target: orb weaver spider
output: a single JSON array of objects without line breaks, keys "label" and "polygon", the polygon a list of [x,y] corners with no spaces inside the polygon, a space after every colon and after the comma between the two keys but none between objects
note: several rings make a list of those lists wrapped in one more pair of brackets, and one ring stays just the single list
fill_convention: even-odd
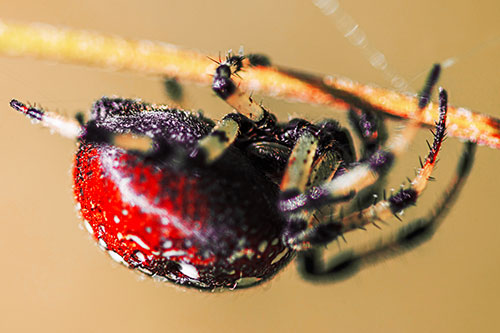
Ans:
[{"label": "orb weaver spider", "polygon": [[[19,111],[66,136],[79,139],[81,143],[75,170],[76,195],[91,232],[114,259],[150,274],[184,285],[203,289],[247,287],[267,280],[292,258],[294,251],[306,251],[302,257],[304,270],[311,275],[330,275],[366,256],[432,229],[440,211],[432,213],[429,218],[409,223],[397,238],[361,253],[354,253],[327,267],[318,262],[318,247],[342,236],[344,232],[382,221],[413,204],[427,184],[445,134],[448,107],[446,92],[441,90],[439,107],[429,103],[431,91],[439,75],[439,66],[434,68],[416,104],[414,98],[356,85],[345,80],[321,79],[307,74],[264,66],[257,66],[257,73],[265,73],[258,83],[266,82],[265,74],[281,78],[277,82],[288,81],[284,95],[300,97],[302,86],[309,101],[349,105],[351,117],[365,145],[365,159],[356,164],[349,137],[333,120],[314,125],[302,119],[279,125],[271,114],[243,91],[245,78],[240,87],[233,82],[233,75],[240,75],[245,57],[229,55],[225,61],[218,61],[212,86],[216,93],[239,112],[226,116],[216,127],[206,119],[132,100],[104,99],[97,102],[89,122],[77,124],[14,100],[10,104]],[[201,173],[203,168],[209,169],[221,161],[258,170],[250,176],[269,183],[260,194],[265,200],[257,207],[273,206],[262,211],[276,221],[272,231],[266,230],[250,241],[243,237],[239,231],[252,231],[253,222],[262,222],[262,213],[249,225],[236,225],[233,216],[239,209],[233,210],[222,220],[214,213],[188,212],[192,205],[180,214],[157,213],[159,206],[149,207],[145,219],[152,215],[167,214],[170,221],[156,225],[175,225],[160,235],[149,224],[140,231],[158,237],[154,246],[133,233],[124,234],[116,227],[113,234],[106,228],[125,219],[141,226],[142,216],[130,214],[131,207],[125,207],[127,197],[132,196],[132,207],[138,206],[145,211],[148,204],[142,205],[136,188],[143,179],[151,187],[146,161],[156,169],[165,166],[170,175],[178,176],[180,168]],[[386,172],[393,160],[403,152],[421,123],[431,121],[433,112],[439,113],[433,145],[429,145],[430,152],[409,187],[379,201],[351,203],[356,192],[373,184]],[[455,117],[451,133],[493,146],[498,145],[498,124],[490,118],[470,113],[466,116],[468,123],[489,128],[474,136],[467,132],[467,124],[458,116],[465,111],[450,108]],[[374,110],[389,108],[391,104],[407,106],[393,112],[412,119],[404,134],[398,135],[386,145],[377,140],[378,132]],[[456,177],[442,199],[447,203],[452,200],[470,169],[475,145],[467,144]],[[215,187],[215,195],[224,198],[228,207],[238,206],[237,202],[228,203],[232,194],[245,201],[257,202],[256,189],[247,193],[230,190],[228,197],[223,189]],[[217,185],[221,176],[227,176],[235,184],[250,185],[250,179],[243,180],[220,171],[229,171],[226,166],[204,178]],[[131,133],[150,140],[144,151],[120,142]],[[103,190],[104,184],[91,188],[94,183],[86,184],[95,171],[107,181],[111,180],[117,186],[108,192]],[[163,133],[153,131],[154,120],[168,125],[170,115],[183,130],[172,128]],[[351,206],[346,216],[342,210],[334,212],[333,216],[320,214],[321,208],[335,204]],[[108,209],[103,209],[103,193],[119,193],[118,199]],[[197,219],[197,215],[223,222],[220,229],[210,220],[208,229]],[[71,33],[57,37],[63,44],[73,42]],[[182,77],[196,79],[201,75],[181,70]],[[196,60],[186,65],[191,71],[204,62]],[[145,198],[160,201],[163,197],[144,192]],[[132,169],[114,174],[115,164]],[[245,157],[228,155],[233,146]],[[276,89],[276,83],[267,77],[269,90]],[[267,193],[276,192],[279,185],[281,195],[267,198]],[[176,59],[173,63],[182,67],[186,59]],[[82,165],[96,160],[100,161],[97,166]],[[131,185],[128,176],[139,172]],[[79,57],[70,50],[67,59]],[[382,98],[390,103],[371,103]],[[117,209],[122,215],[111,214],[111,209]],[[174,197],[166,195],[169,206]],[[206,193],[199,189],[195,196]],[[247,205],[244,212],[252,214]],[[176,185],[170,184],[165,188],[170,189]],[[183,224],[189,219],[189,228]],[[210,210],[213,206],[201,206]]]}]

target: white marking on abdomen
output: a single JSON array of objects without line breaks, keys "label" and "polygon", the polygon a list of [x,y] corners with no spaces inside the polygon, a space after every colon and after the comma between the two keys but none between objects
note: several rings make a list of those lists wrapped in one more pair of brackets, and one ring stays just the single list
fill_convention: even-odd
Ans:
[{"label": "white marking on abdomen", "polygon": [[125,236],[125,239],[133,241],[139,245],[140,246],[147,250],[150,250],[150,247],[146,244],[144,242],[141,238],[135,235],[130,235],[130,234]]},{"label": "white marking on abdomen", "polygon": [[195,280],[199,278],[199,274],[196,268],[192,265],[182,262],[180,262],[180,272],[192,279],[196,279]]}]

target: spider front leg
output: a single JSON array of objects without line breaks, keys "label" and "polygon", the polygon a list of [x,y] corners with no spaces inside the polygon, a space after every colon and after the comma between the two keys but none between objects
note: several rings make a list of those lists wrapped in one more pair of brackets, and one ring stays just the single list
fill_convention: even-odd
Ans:
[{"label": "spider front leg", "polygon": [[243,58],[242,56],[232,56],[227,58],[225,62],[220,62],[216,61],[219,65],[215,72],[212,85],[212,90],[222,99],[236,110],[238,114],[229,114],[220,121],[207,136],[198,143],[196,151],[202,151],[208,164],[215,161],[235,140],[241,132],[241,128],[250,122],[264,126],[267,121],[273,121],[270,115],[262,106],[258,104],[235,84],[231,77],[241,69]]}]

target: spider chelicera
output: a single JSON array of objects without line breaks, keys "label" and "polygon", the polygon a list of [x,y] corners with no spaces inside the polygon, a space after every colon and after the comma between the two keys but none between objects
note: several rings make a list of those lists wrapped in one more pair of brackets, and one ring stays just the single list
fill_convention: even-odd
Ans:
[{"label": "spider chelicera", "polygon": [[[379,180],[388,172],[395,158],[403,153],[419,127],[418,115],[404,129],[385,144],[383,123],[372,109],[352,107],[350,120],[364,147],[362,159],[357,160],[350,133],[334,120],[328,119],[314,124],[302,118],[283,123],[239,88],[233,79],[243,67],[255,65],[249,57],[230,55],[215,70],[212,87],[215,93],[237,111],[227,115],[217,124],[202,115],[128,99],[103,97],[95,103],[88,121],[79,116],[76,122],[14,100],[10,106],[65,136],[80,141],[74,167],[74,191],[85,227],[114,260],[162,280],[205,290],[249,287],[270,279],[297,254],[306,277],[337,277],[355,267],[363,259],[399,244],[409,244],[420,236],[432,234],[438,217],[456,194],[470,169],[475,145],[467,144],[456,176],[437,207],[428,217],[407,223],[396,235],[361,251],[344,252],[326,263],[321,260],[321,252],[324,245],[343,237],[344,233],[372,224],[377,226],[415,203],[429,181],[446,131],[447,93],[441,89],[439,96],[440,113],[429,154],[408,186],[389,196],[384,193],[379,197],[373,193]],[[435,65],[419,98],[419,111],[427,108],[441,68]]]}]

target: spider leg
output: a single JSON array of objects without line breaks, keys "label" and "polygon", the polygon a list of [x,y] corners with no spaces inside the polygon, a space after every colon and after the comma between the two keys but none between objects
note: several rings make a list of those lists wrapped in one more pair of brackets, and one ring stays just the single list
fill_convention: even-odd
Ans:
[{"label": "spider leg", "polygon": [[379,114],[367,108],[359,109],[353,107],[349,109],[348,114],[349,123],[361,141],[362,147],[362,154],[363,158],[367,158],[378,150],[385,142],[387,138],[387,132],[383,122],[383,120]]},{"label": "spider leg", "polygon": [[[289,158],[287,166],[280,185],[281,194],[280,199],[280,204],[294,206],[302,204],[293,200],[287,200],[287,198],[297,198],[298,193],[303,193],[308,187],[310,183],[314,184],[322,179],[328,179],[333,177],[341,161],[334,153],[328,152],[323,155],[320,159],[314,161],[314,159],[318,145],[318,139],[312,134],[308,132],[304,132],[297,141]],[[295,240],[306,230],[308,230],[308,223],[314,216],[305,211],[299,211],[290,213],[284,213],[287,222],[283,235],[284,242],[293,246]],[[340,201],[349,200],[352,196],[350,195],[340,199]],[[289,206],[282,211],[293,211]],[[314,166],[312,162],[316,162]]]},{"label": "spider leg", "polygon": [[[356,158],[355,150],[350,132],[343,128],[335,121],[330,120],[326,120],[312,126],[308,132],[314,136],[317,143],[314,147],[304,147],[310,152],[316,151],[312,164],[306,168],[301,165],[301,157],[294,156],[292,159],[287,156],[287,161],[288,168],[284,168],[285,172],[285,177],[280,177],[282,193],[281,198],[294,195],[302,192],[312,187],[320,185],[331,180],[336,176],[337,172],[345,172],[346,166],[353,162]],[[290,173],[301,173],[303,181],[301,186],[286,186]],[[324,214],[320,211],[312,211],[301,216],[309,221],[308,225],[312,225],[320,219],[315,215]],[[335,209],[341,207],[330,205],[332,215]],[[303,185],[307,177],[308,179],[305,188]],[[300,211],[296,217],[301,215]],[[299,146],[294,148],[298,150]],[[289,220],[291,216],[287,216]]]},{"label": "spider leg", "polygon": [[169,77],[164,80],[164,84],[166,93],[169,98],[169,99],[178,104],[182,103],[184,99],[184,90],[180,82],[174,77]]},{"label": "spider leg", "polygon": [[[440,115],[439,120],[436,124],[436,130],[433,144],[427,157],[416,176],[411,182],[409,188],[403,189],[387,198],[366,208],[345,217],[342,216],[308,229],[304,229],[293,237],[287,240],[289,245],[297,249],[303,249],[312,246],[326,244],[330,242],[346,232],[372,224],[378,221],[384,221],[393,215],[399,219],[398,213],[410,206],[414,205],[428,183],[431,173],[434,168],[439,151],[446,134],[447,98],[446,90],[440,89]],[[281,210],[288,210],[286,206]]]},{"label": "spider leg", "polygon": [[[207,163],[211,163],[221,156],[226,149],[233,143],[240,133],[240,123],[242,115],[250,120],[257,123],[265,120],[268,113],[263,107],[259,105],[249,96],[238,87],[230,77],[237,73],[231,68],[235,66],[231,62],[230,57],[224,62],[220,64],[220,61],[212,60],[219,64],[215,72],[212,85],[212,90],[222,99],[236,110],[239,114],[229,114],[205,137],[199,141],[196,151],[201,151],[205,158]],[[242,69],[238,67],[238,70]]]},{"label": "spider leg", "polygon": [[[297,141],[288,160],[288,164],[286,168],[281,183],[280,188],[282,196],[294,196],[298,193],[305,191],[311,172],[315,154],[318,144],[318,139],[312,134],[308,132],[304,132]],[[304,211],[299,213],[287,215],[287,224],[283,233],[283,237],[285,240],[294,238],[296,234],[307,228],[307,222],[308,218]],[[323,171],[319,166],[315,170],[315,174],[320,176]]]},{"label": "spider leg", "polygon": [[[410,120],[408,124],[401,133],[393,138],[386,147],[375,151],[365,162],[356,166],[343,175],[335,178],[331,181],[318,187],[313,188],[307,193],[298,194],[296,198],[285,198],[301,204],[299,205],[289,205],[285,202],[280,203],[281,210],[285,213],[306,209],[323,204],[327,201],[335,201],[339,198],[346,197],[375,183],[392,165],[395,158],[403,153],[419,129],[420,119],[423,113],[420,112],[420,116],[416,119]],[[439,77],[440,71],[440,67],[437,63],[433,68],[420,95],[419,106],[420,111],[428,106],[430,99],[430,94]]]},{"label": "spider leg", "polygon": [[305,191],[306,187],[311,171],[314,158],[318,144],[318,140],[310,133],[304,132],[298,140],[289,158],[288,164],[286,169],[280,186],[281,192],[290,192],[297,193]]},{"label": "spider leg", "polygon": [[222,99],[236,110],[253,121],[258,122],[264,119],[266,112],[264,108],[258,104],[246,93],[237,86],[231,78],[233,74],[230,64],[222,63],[216,70],[213,81],[212,86],[213,91]]},{"label": "spider leg", "polygon": [[210,163],[216,160],[235,140],[239,133],[239,123],[230,117],[226,116],[214,127],[210,133],[198,142],[197,147],[197,151],[203,153],[207,163]]},{"label": "spider leg", "polygon": [[77,121],[63,117],[55,113],[46,111],[40,108],[34,106],[30,106],[22,103],[14,99],[10,102],[10,106],[16,110],[22,113],[32,120],[40,122],[41,125],[62,136],[72,139],[76,139],[81,135],[82,129],[81,125]]},{"label": "spider leg", "polygon": [[147,151],[151,148],[152,142],[150,138],[146,136],[139,136],[126,133],[121,134],[113,133],[107,131],[88,124],[85,128],[83,124],[82,114],[78,114],[75,120],[64,117],[56,113],[47,111],[37,107],[27,105],[17,100],[13,99],[10,103],[11,107],[25,115],[32,120],[40,122],[41,125],[48,128],[52,131],[64,137],[75,140],[92,132],[91,136],[95,137],[99,141],[104,141],[127,150]]},{"label": "spider leg", "polygon": [[313,186],[317,186],[325,182],[332,180],[340,166],[342,162],[341,156],[335,152],[331,151],[327,151],[316,160],[312,166],[310,173],[309,182],[308,187]]},{"label": "spider leg", "polygon": [[[44,110],[34,106],[30,106],[14,99],[10,103],[11,107],[27,116],[32,120],[40,122],[42,126],[47,127],[54,132],[64,137],[75,140],[84,135],[92,134],[90,135],[97,140],[103,141],[130,151],[131,150],[146,152],[152,147],[152,141],[148,136],[125,133],[114,133],[101,129],[96,128],[91,122],[84,128],[81,114],[77,115],[77,120],[66,118],[58,114]],[[234,140],[238,133],[239,126],[237,122],[229,117],[225,117],[210,133],[198,143],[198,150],[204,152],[206,160],[210,162],[216,159]],[[94,117],[107,117],[107,115],[101,111],[97,110]],[[125,107],[117,106],[118,110]]]},{"label": "spider leg", "polygon": [[313,248],[298,254],[299,268],[305,279],[336,281],[349,277],[361,269],[363,265],[372,264],[399,255],[420,245],[431,238],[454,203],[461,191],[471,170],[477,145],[471,142],[466,142],[456,171],[455,176],[449,184],[439,200],[435,204],[433,209],[425,216],[409,222],[390,235],[386,235],[362,248],[351,248],[342,250],[334,256],[326,261],[323,257],[323,248]]},{"label": "spider leg", "polygon": [[[387,139],[388,133],[384,121],[383,115],[368,107],[362,109],[351,107],[348,113],[348,119],[351,126],[361,142],[361,161],[366,160],[384,145]],[[355,204],[358,210],[367,207],[373,203],[373,193],[380,193],[386,181],[386,176],[390,168],[386,168],[380,170],[377,180],[371,185],[359,191],[358,191]]]}]

